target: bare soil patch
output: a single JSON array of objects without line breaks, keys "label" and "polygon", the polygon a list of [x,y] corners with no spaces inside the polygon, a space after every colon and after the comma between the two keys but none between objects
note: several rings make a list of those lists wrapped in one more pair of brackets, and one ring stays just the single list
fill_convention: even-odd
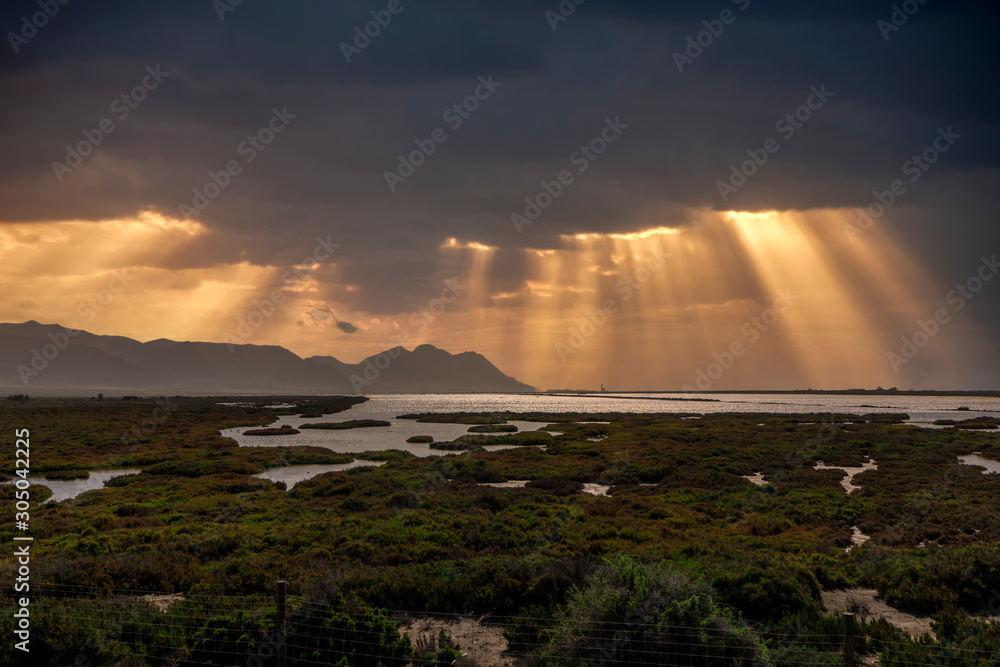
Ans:
[{"label": "bare soil patch", "polygon": [[185,600],[184,594],[150,594],[139,597],[140,599],[152,605],[162,612],[166,612],[173,604]]},{"label": "bare soil patch", "polygon": [[866,616],[870,618],[883,618],[898,629],[913,636],[919,636],[925,633],[933,635],[930,617],[913,615],[896,609],[888,605],[878,596],[878,591],[871,589],[853,588],[851,589],[827,590],[821,592],[823,605],[827,612],[842,611],[850,611],[860,616]]},{"label": "bare soil patch", "polygon": [[409,636],[415,646],[421,635],[428,637],[436,637],[442,629],[450,636],[452,641],[459,645],[464,657],[458,664],[475,665],[479,667],[512,667],[515,663],[514,658],[503,654],[507,648],[507,643],[499,626],[486,625],[472,618],[458,619],[412,618],[404,621],[399,631]]}]

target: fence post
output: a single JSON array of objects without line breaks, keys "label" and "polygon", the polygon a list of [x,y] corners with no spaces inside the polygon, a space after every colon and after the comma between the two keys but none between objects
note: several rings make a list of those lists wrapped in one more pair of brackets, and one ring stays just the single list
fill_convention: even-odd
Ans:
[{"label": "fence post", "polygon": [[855,648],[855,618],[853,613],[844,613],[842,617],[843,619],[843,654],[845,667],[855,667],[855,662],[854,650]]},{"label": "fence post", "polygon": [[276,634],[278,643],[277,646],[277,663],[278,667],[286,667],[286,581],[277,581],[276,604],[277,608],[276,615]]}]

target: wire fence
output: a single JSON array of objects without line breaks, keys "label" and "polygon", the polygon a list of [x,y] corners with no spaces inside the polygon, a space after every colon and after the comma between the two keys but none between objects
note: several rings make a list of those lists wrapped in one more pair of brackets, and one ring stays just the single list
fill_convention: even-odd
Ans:
[{"label": "wire fence", "polygon": [[771,632],[716,623],[673,625],[641,618],[615,620],[567,619],[532,616],[477,616],[369,608],[348,603],[331,591],[285,596],[282,581],[275,596],[182,595],[155,591],[120,590],[57,584],[32,586],[32,625],[36,645],[48,646],[50,638],[60,647],[42,655],[14,655],[6,664],[140,667],[145,666],[228,665],[249,667],[311,665],[383,667],[429,665],[501,666],[554,664],[605,667],[624,665],[866,665],[883,664],[926,666],[1000,664],[992,651],[938,644],[930,636],[914,640],[882,639],[855,633],[853,615],[845,614],[843,630],[829,633]]}]

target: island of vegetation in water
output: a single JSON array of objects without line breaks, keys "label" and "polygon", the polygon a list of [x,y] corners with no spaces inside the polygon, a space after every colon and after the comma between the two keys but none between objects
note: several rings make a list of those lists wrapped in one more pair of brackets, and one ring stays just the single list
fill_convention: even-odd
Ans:
[{"label": "island of vegetation in water", "polygon": [[350,420],[343,422],[330,422],[308,423],[301,424],[298,428],[305,429],[336,430],[344,430],[361,428],[382,427],[388,427],[392,425],[389,421],[381,420],[364,419],[360,420]]},{"label": "island of vegetation in water", "polygon": [[935,420],[934,424],[941,426],[951,426],[957,428],[975,430],[994,430],[1000,427],[1000,419],[991,417],[979,417],[966,420],[957,420],[945,419]]},{"label": "island of vegetation in water", "polygon": [[280,427],[256,429],[252,429],[244,431],[243,435],[254,436],[269,436],[292,435],[300,433],[300,431],[288,425],[281,425]]},{"label": "island of vegetation in water", "polygon": [[[1000,476],[957,460],[972,453],[1000,461],[1000,439],[993,431],[914,428],[900,416],[737,414],[587,414],[421,415],[422,420],[476,425],[518,420],[544,422],[549,431],[460,437],[454,453],[422,458],[400,451],[342,454],[311,446],[242,447],[221,435],[222,429],[273,424],[277,415],[313,410],[333,415],[357,400],[286,397],[215,399],[174,397],[123,401],[37,400],[0,401],[0,427],[30,430],[32,473],[139,468],[73,500],[40,505],[46,489],[32,485],[32,664],[73,664],[82,653],[103,664],[194,665],[232,655],[239,665],[260,654],[275,626],[274,581],[288,581],[288,621],[300,633],[289,645],[289,664],[363,664],[364,655],[380,655],[383,665],[447,664],[476,647],[447,636],[430,639],[402,635],[400,609],[414,619],[436,614],[489,615],[512,660],[525,665],[565,665],[604,659],[612,649],[619,664],[675,664],[679,646],[694,664],[842,664],[840,613],[824,607],[831,595],[863,600],[862,591],[875,590],[884,604],[926,619],[928,634],[916,638],[856,601],[858,656],[887,665],[994,665],[1000,649],[1000,625],[982,620],[1000,607]],[[290,488],[253,475],[285,465],[343,463],[362,458],[386,463],[317,475]],[[142,595],[122,591],[151,591],[177,596],[165,611]],[[29,664],[10,650],[0,652],[0,666]],[[0,514],[0,531],[14,533],[14,514]],[[15,618],[2,614],[0,630],[12,638]],[[0,570],[12,582],[18,565],[7,558]],[[16,488],[6,484],[0,494],[11,508]],[[482,449],[501,442],[517,446],[496,452]],[[3,602],[13,605],[10,586]]]},{"label": "island of vegetation in water", "polygon": [[516,425],[508,424],[486,424],[482,425],[469,426],[468,433],[513,433],[518,431],[518,427]]}]

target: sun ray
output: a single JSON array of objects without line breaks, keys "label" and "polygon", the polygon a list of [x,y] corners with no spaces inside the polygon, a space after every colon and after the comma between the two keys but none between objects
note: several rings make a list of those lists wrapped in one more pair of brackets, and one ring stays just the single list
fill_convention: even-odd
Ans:
[{"label": "sun ray", "polygon": [[[502,249],[474,239],[446,238],[440,244],[438,276],[457,279],[465,288],[459,300],[413,342],[445,342],[458,348],[490,351],[503,368],[537,385],[564,387],[676,388],[688,383],[719,354],[744,338],[743,325],[769,307],[779,292],[791,288],[801,298],[713,388],[777,386],[869,386],[894,380],[885,356],[944,298],[883,227],[873,227],[853,238],[843,231],[856,215],[848,209],[739,212],[690,209],[682,223],[670,227],[653,220],[630,231],[565,235],[549,248]],[[312,308],[361,322],[361,334],[336,337],[349,350],[377,352],[375,348],[393,338],[391,323],[408,321],[410,310],[395,314],[366,312],[369,295],[356,285],[341,284],[340,268],[332,263],[299,266],[304,278],[285,281],[285,268],[242,260],[203,268],[176,268],[171,262],[197,245],[209,231],[198,223],[145,213],[121,220],[7,224],[0,231],[0,257],[9,275],[29,286],[33,300],[0,295],[8,310],[66,323],[80,302],[102,288],[117,267],[135,271],[135,293],[127,289],[92,322],[95,331],[136,336],[218,340],[276,289],[286,297],[282,308],[257,329],[249,342],[295,345],[302,340],[313,353],[326,353],[335,319],[302,323]],[[522,266],[518,286],[494,294],[494,275],[503,253],[523,253],[512,266]],[[956,352],[943,339],[925,349],[926,361],[946,365]],[[603,313],[609,302],[615,312]]]}]

